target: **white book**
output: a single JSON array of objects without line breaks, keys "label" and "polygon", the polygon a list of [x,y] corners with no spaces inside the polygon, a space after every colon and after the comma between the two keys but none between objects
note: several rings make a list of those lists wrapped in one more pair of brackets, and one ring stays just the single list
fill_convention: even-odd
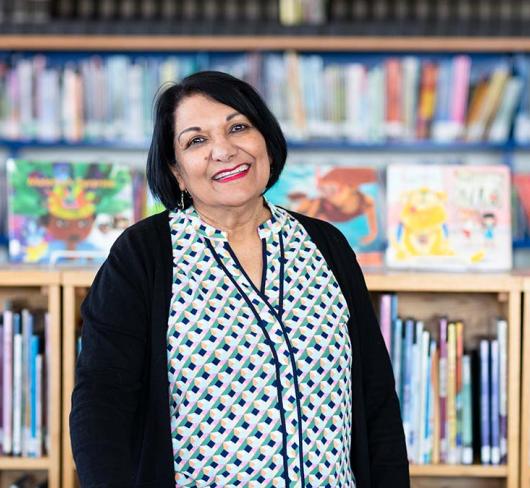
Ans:
[{"label": "white book", "polygon": [[418,57],[414,56],[408,56],[403,59],[402,67],[403,71],[403,88],[402,105],[404,137],[408,140],[414,140],[416,131],[416,120],[419,88],[418,90],[420,67],[420,63]]},{"label": "white book", "polygon": [[420,345],[420,361],[418,370],[421,378],[419,390],[416,392],[420,398],[418,414],[419,425],[418,434],[418,439],[417,460],[419,464],[424,464],[425,440],[426,415],[428,415],[427,406],[427,400],[429,384],[429,379],[427,376],[429,373],[428,363],[429,359],[430,335],[428,331],[424,330],[421,336],[418,340]]},{"label": "white book", "polygon": [[365,115],[367,112],[364,107],[365,103],[366,71],[362,63],[351,63],[346,66],[345,70],[346,92],[346,126],[345,128],[346,136],[353,141],[362,141],[366,140],[366,132]]},{"label": "white book", "polygon": [[13,455],[18,455],[22,454],[22,424],[23,420],[22,415],[22,391],[23,383],[22,368],[23,356],[22,352],[23,344],[23,339],[22,334],[15,334],[13,340],[13,424],[12,428],[13,434],[13,440],[12,451]]},{"label": "white book", "polygon": [[4,328],[3,349],[3,380],[2,407],[3,419],[2,419],[4,435],[3,436],[3,454],[10,454],[12,451],[12,417],[13,395],[13,312],[10,310],[4,310],[3,315]]},{"label": "white book", "polygon": [[36,412],[34,413],[36,421],[36,434],[34,440],[34,452],[37,457],[41,457],[43,455],[42,448],[43,443],[42,440],[42,433],[43,403],[42,405],[43,397],[42,395],[43,391],[42,386],[43,364],[43,358],[42,354],[38,354],[36,358],[36,369],[35,373],[36,377],[36,385],[35,389],[36,401]]},{"label": "white book", "polygon": [[412,387],[411,391],[412,407],[411,450],[411,455],[413,463],[419,463],[419,450],[418,450],[421,421],[420,407],[421,403],[421,359],[423,329],[424,325],[422,321],[417,321],[415,325],[415,341],[412,347]]},{"label": "white book", "polygon": [[500,463],[506,462],[507,452],[507,426],[508,404],[507,389],[508,391],[508,322],[504,319],[497,319],[497,336],[499,352],[499,406],[500,428]]},{"label": "white book", "polygon": [[491,125],[488,135],[488,141],[496,143],[502,143],[507,142],[514,113],[518,105],[523,87],[523,83],[521,79],[517,77],[511,77],[508,81],[505,88],[499,108]]}]

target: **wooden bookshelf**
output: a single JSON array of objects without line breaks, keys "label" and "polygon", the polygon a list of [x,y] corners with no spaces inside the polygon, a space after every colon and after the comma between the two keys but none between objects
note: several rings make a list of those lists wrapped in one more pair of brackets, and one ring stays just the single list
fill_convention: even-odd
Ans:
[{"label": "wooden bookshelf", "polygon": [[521,477],[521,488],[526,488],[530,487],[530,276],[526,276],[523,281],[523,318],[522,347],[522,362],[521,395],[522,399],[521,404]]},{"label": "wooden bookshelf", "polygon": [[5,488],[22,472],[35,472],[37,478],[47,478],[49,488],[60,488],[61,436],[62,407],[60,394],[61,388],[61,319],[60,272],[52,270],[40,270],[10,267],[0,269],[0,300],[11,300],[23,303],[29,307],[46,308],[50,315],[49,345],[50,349],[49,377],[51,383],[48,389],[50,393],[48,401],[48,425],[50,441],[50,451],[45,457],[37,458],[28,458],[4,456],[0,457],[0,488]]},{"label": "wooden bookshelf", "polygon": [[63,435],[62,466],[62,487],[72,488],[79,485],[75,470],[70,440],[69,421],[71,397],[75,382],[75,366],[77,354],[77,340],[80,330],[80,305],[95,276],[96,270],[82,269],[84,270],[66,270],[62,272],[63,321],[64,326],[62,338],[63,350],[63,373],[62,377],[63,407],[62,431]]},{"label": "wooden bookshelf", "polygon": [[463,482],[462,487],[494,487],[519,488],[520,372],[520,338],[521,316],[520,312],[522,279],[515,275],[501,274],[407,273],[396,272],[376,273],[365,273],[368,290],[376,296],[382,292],[394,292],[398,294],[398,307],[400,316],[412,316],[416,319],[423,320],[432,332],[433,328],[428,326],[434,315],[446,314],[456,319],[461,317],[465,323],[465,343],[467,347],[476,346],[481,335],[494,335],[493,317],[503,315],[508,321],[508,464],[499,466],[471,465],[411,465],[410,470],[413,487],[456,486],[455,481]]},{"label": "wooden bookshelf", "polygon": [[0,35],[1,50],[74,51],[199,51],[203,50],[218,51],[279,50],[338,51],[363,52],[377,51],[384,52],[447,52],[463,51],[470,52],[496,52],[501,53],[530,51],[530,39],[521,37],[404,37],[334,36],[174,36],[159,36],[137,35],[123,36],[101,35],[26,35]]}]

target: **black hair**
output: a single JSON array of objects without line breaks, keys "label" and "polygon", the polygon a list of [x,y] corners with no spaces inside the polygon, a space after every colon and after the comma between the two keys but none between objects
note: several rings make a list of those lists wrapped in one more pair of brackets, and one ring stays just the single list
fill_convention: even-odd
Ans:
[{"label": "black hair", "polygon": [[[186,77],[180,83],[162,87],[155,100],[155,115],[153,135],[148,154],[146,171],[148,184],[152,194],[168,209],[175,209],[180,201],[181,193],[178,183],[171,169],[177,164],[174,147],[175,117],[175,110],[183,99],[194,94],[202,94],[214,100],[233,108],[246,117],[264,137],[268,154],[271,161],[270,176],[265,191],[274,185],[283,169],[287,155],[287,144],[279,123],[255,89],[247,83],[226,73],[215,71],[201,71]],[[191,204],[191,199],[185,194],[185,208]]]}]

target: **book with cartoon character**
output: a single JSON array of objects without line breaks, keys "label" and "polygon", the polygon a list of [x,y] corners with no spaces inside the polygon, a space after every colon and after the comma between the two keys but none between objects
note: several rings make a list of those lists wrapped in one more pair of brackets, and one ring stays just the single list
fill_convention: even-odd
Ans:
[{"label": "book with cartoon character", "polygon": [[387,168],[387,223],[388,241],[386,260],[388,266],[398,268],[445,270],[455,271],[474,270],[498,271],[511,269],[512,263],[510,188],[510,173],[508,167],[500,165],[479,166],[471,165],[408,165],[394,164]]},{"label": "book with cartoon character", "polygon": [[80,163],[33,161],[10,159],[7,163],[8,185],[8,227],[10,260],[14,262],[54,264],[73,260],[85,263],[101,262],[107,255],[111,245],[121,232],[133,222],[133,195],[131,172],[127,167],[103,163]]},{"label": "book with cartoon character", "polygon": [[381,220],[383,213],[381,191],[377,171],[373,168],[326,165],[300,164],[287,164],[278,182],[267,192],[266,197],[273,203],[306,215],[328,221],[342,231],[357,254],[360,265],[375,266],[381,265],[384,250],[383,227]]}]

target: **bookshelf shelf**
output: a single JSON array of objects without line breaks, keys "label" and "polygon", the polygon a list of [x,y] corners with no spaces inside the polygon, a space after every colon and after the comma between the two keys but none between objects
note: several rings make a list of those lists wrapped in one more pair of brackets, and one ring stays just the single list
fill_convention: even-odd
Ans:
[{"label": "bookshelf shelf", "polygon": [[37,470],[46,472],[49,488],[60,488],[61,440],[61,424],[62,416],[60,390],[61,392],[61,306],[60,285],[61,273],[56,270],[19,267],[13,267],[0,268],[0,300],[20,300],[29,306],[34,306],[47,309],[49,316],[48,346],[50,351],[48,367],[49,394],[47,406],[48,416],[49,451],[47,457],[38,458],[0,457],[0,487],[9,479],[9,472],[18,471],[33,471]]},{"label": "bookshelf shelf", "polygon": [[410,465],[410,475],[413,477],[467,477],[490,478],[504,478],[508,475],[508,470],[506,466],[465,465]]},{"label": "bookshelf shelf", "polygon": [[50,460],[48,457],[36,458],[21,458],[2,456],[4,457],[0,457],[0,470],[45,470],[49,469],[50,465]]},{"label": "bookshelf shelf", "polygon": [[199,36],[99,35],[28,35],[1,35],[0,42],[3,50],[98,51],[191,51],[210,50],[214,51],[283,50],[289,49],[319,51],[353,51],[362,52],[377,51],[400,52],[454,52],[458,51],[477,52],[530,52],[530,39],[526,37],[441,37],[437,36],[421,37],[400,37],[340,36],[307,36],[303,35],[223,36]]}]

